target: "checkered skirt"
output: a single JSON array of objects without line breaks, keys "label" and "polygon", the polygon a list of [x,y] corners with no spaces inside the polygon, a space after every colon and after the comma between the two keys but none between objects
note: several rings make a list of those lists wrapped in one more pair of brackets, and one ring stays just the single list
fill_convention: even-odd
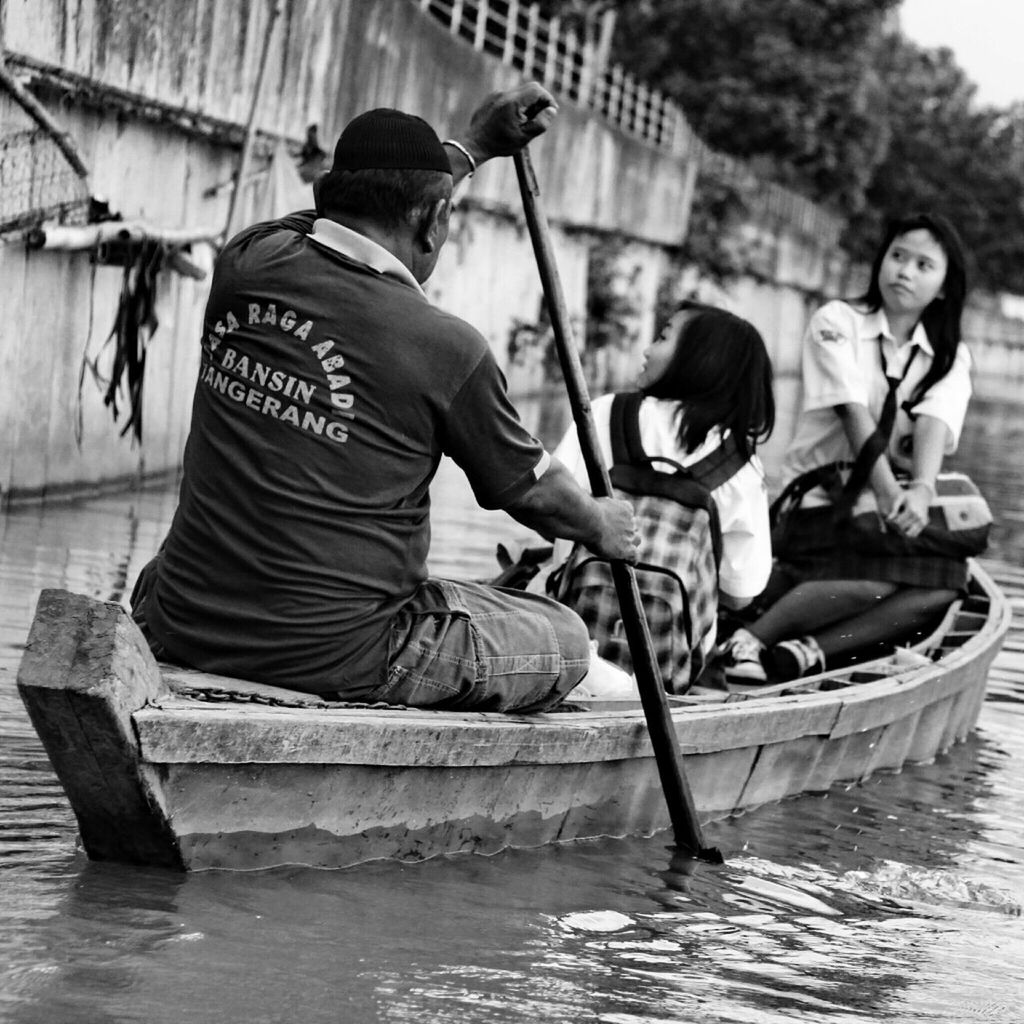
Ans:
[{"label": "checkered skirt", "polygon": [[822,579],[870,579],[926,588],[964,590],[967,582],[967,569],[965,560],[934,555],[912,555],[874,554],[866,552],[858,545],[856,537],[836,526],[834,509],[830,506],[805,509],[797,509],[787,514],[773,533],[773,547],[776,557],[801,580]]}]

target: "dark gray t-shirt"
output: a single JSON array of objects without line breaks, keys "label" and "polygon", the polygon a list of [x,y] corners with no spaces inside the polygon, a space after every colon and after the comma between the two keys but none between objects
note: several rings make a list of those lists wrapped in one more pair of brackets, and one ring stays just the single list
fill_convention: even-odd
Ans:
[{"label": "dark gray t-shirt", "polygon": [[354,698],[381,682],[386,664],[389,621],[425,577],[430,536],[428,487],[444,452],[465,471],[481,506],[501,509],[530,489],[544,449],[522,426],[506,395],[504,379],[484,338],[466,323],[433,307],[413,284],[377,272],[311,240],[312,211],[251,227],[232,239],[217,262],[204,324],[202,354],[179,501],[146,610],[154,636],[178,659],[203,670],[313,690],[339,690]]}]

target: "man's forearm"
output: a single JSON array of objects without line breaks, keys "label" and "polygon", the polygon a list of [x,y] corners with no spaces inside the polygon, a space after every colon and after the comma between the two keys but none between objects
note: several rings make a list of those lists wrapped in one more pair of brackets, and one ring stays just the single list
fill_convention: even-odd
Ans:
[{"label": "man's forearm", "polygon": [[589,545],[597,542],[600,537],[602,522],[597,504],[593,498],[580,488],[568,470],[560,463],[553,460],[547,471],[524,496],[504,510],[515,519],[548,539],[559,537]]},{"label": "man's forearm", "polygon": [[949,437],[949,428],[942,420],[922,413],[915,422],[912,467],[913,478],[928,484],[934,492],[934,481],[942,466],[946,444]]}]

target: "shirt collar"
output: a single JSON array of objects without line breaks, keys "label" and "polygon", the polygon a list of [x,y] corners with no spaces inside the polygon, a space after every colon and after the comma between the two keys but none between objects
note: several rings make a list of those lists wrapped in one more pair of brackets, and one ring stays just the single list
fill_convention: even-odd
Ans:
[{"label": "shirt collar", "polygon": [[[865,328],[864,337],[874,337],[881,336],[896,345],[896,340],[890,328],[884,309],[880,309],[863,314]],[[925,354],[934,357],[934,351],[922,323],[918,321],[910,340],[911,344],[920,348]]]},{"label": "shirt collar", "polygon": [[335,221],[317,217],[308,236],[314,241],[384,276],[390,277],[413,287],[423,295],[422,288],[405,265],[389,251],[369,238],[354,231]]}]

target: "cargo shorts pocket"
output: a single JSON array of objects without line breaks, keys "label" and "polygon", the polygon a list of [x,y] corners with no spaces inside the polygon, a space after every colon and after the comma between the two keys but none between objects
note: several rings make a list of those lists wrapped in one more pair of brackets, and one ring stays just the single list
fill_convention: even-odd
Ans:
[{"label": "cargo shorts pocket", "polygon": [[373,699],[425,707],[450,702],[472,688],[477,678],[477,653],[469,609],[436,580],[427,580],[412,599],[398,614],[391,624],[386,682],[373,695]]},{"label": "cargo shorts pocket", "polygon": [[556,700],[567,686],[560,681],[566,666],[560,636],[551,614],[572,614],[546,598],[470,583],[431,579],[423,584],[393,622],[387,681],[374,695],[374,699],[417,706],[502,711],[530,708]]}]

